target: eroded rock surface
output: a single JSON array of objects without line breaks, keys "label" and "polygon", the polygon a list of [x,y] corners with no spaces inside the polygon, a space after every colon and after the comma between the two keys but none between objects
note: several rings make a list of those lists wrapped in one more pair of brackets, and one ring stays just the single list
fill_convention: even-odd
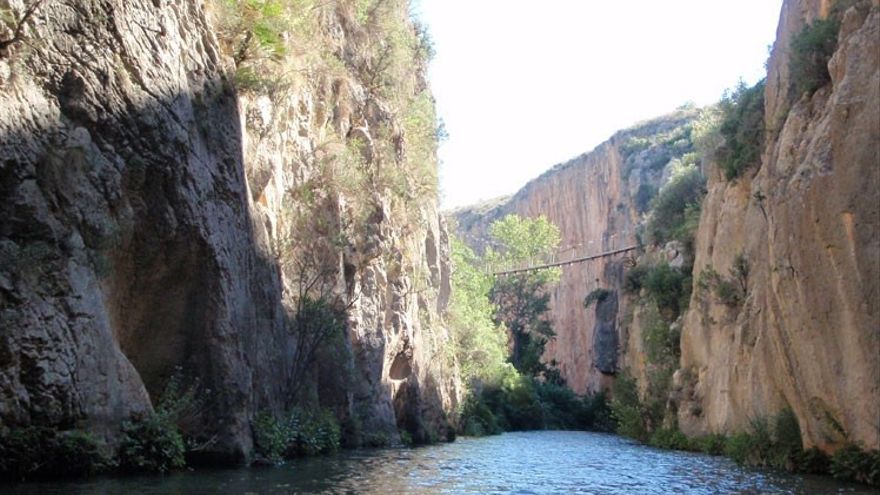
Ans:
[{"label": "eroded rock surface", "polygon": [[[153,0],[61,0],[44,3],[25,32],[32,43],[13,47],[0,61],[0,397],[0,423],[90,429],[113,439],[124,419],[152,408],[171,375],[179,368],[210,392],[201,419],[216,439],[205,452],[225,461],[241,461],[252,453],[251,422],[257,411],[285,411],[295,405],[293,374],[297,337],[290,324],[297,294],[291,269],[283,262],[290,240],[313,234],[297,232],[289,193],[315,173],[317,149],[328,127],[344,132],[383,117],[357,81],[311,80],[282,97],[237,96],[202,3]],[[319,365],[308,377],[333,392],[320,400],[334,407],[340,416],[359,415],[364,430],[393,442],[400,427],[410,429],[417,440],[443,438],[459,395],[454,364],[435,358],[448,339],[442,320],[449,292],[448,240],[432,199],[412,214],[422,221],[411,228],[391,220],[383,208],[353,229],[364,242],[335,257],[338,291],[351,300],[345,353]],[[340,15],[327,17],[325,28],[336,36],[342,50],[358,48]],[[334,388],[332,378],[351,368],[353,379]],[[343,209],[347,198],[333,197],[326,204]],[[20,13],[25,3],[13,0],[9,6]],[[392,369],[401,355],[406,362],[402,369]]]},{"label": "eroded rock surface", "polygon": [[737,256],[745,256],[749,265],[747,297],[742,305],[732,308],[696,291],[682,333],[682,368],[690,378],[688,398],[679,410],[680,425],[686,433],[728,432],[748,427],[749,418],[766,417],[789,405],[797,414],[806,443],[832,449],[846,438],[876,449],[880,444],[880,244],[880,25],[877,1],[867,13],[851,9],[844,14],[837,50],[829,64],[832,82],[810,96],[789,100],[790,77],[788,67],[791,39],[805,24],[828,12],[828,1],[792,0],[784,3],[776,44],[769,63],[765,118],[770,132],[760,166],[730,184],[718,175],[711,176],[697,236],[695,280],[707,265],[725,274]]}]

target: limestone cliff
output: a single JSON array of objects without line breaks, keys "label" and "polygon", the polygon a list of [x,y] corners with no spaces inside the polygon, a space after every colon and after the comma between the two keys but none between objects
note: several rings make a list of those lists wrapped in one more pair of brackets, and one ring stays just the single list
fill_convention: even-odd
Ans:
[{"label": "limestone cliff", "polygon": [[[674,114],[647,122],[618,133],[592,151],[557,166],[530,182],[513,196],[479,206],[453,211],[458,234],[467,242],[479,250],[487,241],[488,226],[494,221],[510,213],[531,217],[543,215],[560,228],[562,238],[560,260],[570,256],[604,252],[637,244],[637,232],[648,201],[668,178],[671,169],[682,155],[692,151],[689,124],[697,113],[693,110],[683,110]],[[630,344],[637,345],[640,338],[628,336],[630,324],[623,317],[629,305],[622,292],[625,257],[617,256],[562,267],[561,281],[551,289],[551,319],[556,336],[547,346],[544,361],[556,360],[563,376],[571,387],[578,392],[595,391],[608,387],[615,373],[624,367],[626,356],[620,350]],[[616,294],[594,307],[584,308],[584,299],[593,289],[610,289]]]},{"label": "limestone cliff", "polygon": [[[419,64],[398,60],[401,77],[380,87],[365,75],[376,59],[369,32],[349,2],[325,2],[309,10],[315,25],[286,56],[288,61],[304,60],[309,35],[332,55],[334,71],[286,66],[301,76],[273,84],[250,84],[243,60],[231,54],[212,3],[153,0],[61,0],[44,3],[24,27],[25,40],[0,53],[0,419],[4,426],[40,425],[91,429],[112,440],[124,419],[151,408],[176,370],[199,382],[208,403],[198,418],[214,441],[202,452],[208,457],[233,462],[249,457],[252,447],[251,421],[259,411],[284,412],[309,395],[376,438],[395,441],[400,428],[422,441],[445,438],[458,395],[455,364],[437,358],[448,338],[442,322],[450,289],[447,237],[432,194],[423,192],[409,168],[416,140],[392,98],[432,105]],[[301,338],[294,321],[305,272],[321,272],[321,283],[348,308],[347,332],[335,354],[319,354],[316,364],[297,374]],[[356,188],[336,185],[348,162],[362,167]],[[403,2],[387,2],[390,18],[411,31]],[[10,0],[0,6],[18,17],[29,2]],[[428,150],[419,166],[435,167]]]},{"label": "limestone cliff", "polygon": [[[748,428],[752,419],[769,417],[790,406],[799,420],[805,444],[831,450],[848,440],[872,449],[880,446],[880,117],[880,1],[785,0],[768,69],[764,98],[766,136],[760,161],[734,180],[727,179],[718,166],[703,158],[702,168],[709,181],[696,234],[692,295],[688,311],[669,328],[680,332],[681,367],[674,377],[670,406],[677,411],[678,425],[686,434],[731,433]],[[633,242],[640,220],[640,192],[661,186],[666,180],[676,146],[658,147],[656,138],[646,139],[683,123],[680,115],[619,133],[593,151],[552,169],[509,198],[454,212],[460,235],[475,248],[486,242],[487,225],[509,212],[529,216],[545,215],[561,228],[564,249],[593,243],[588,251],[598,252]],[[638,298],[621,293],[624,270],[621,260],[612,258],[563,267],[562,280],[552,293],[552,317],[557,337],[547,348],[545,360],[555,359],[572,388],[580,392],[602,388],[617,370],[629,368],[644,388],[647,370],[641,329],[645,315]],[[806,25],[829,14],[835,8],[841,19],[836,51],[827,65],[831,80],[813,92],[797,95],[799,84],[791,76],[792,39]],[[713,273],[725,276],[740,263],[743,287],[743,300],[721,301],[699,282]],[[649,248],[636,262],[650,264],[661,258],[682,267],[675,244]],[[613,295],[593,309],[584,310],[583,298],[595,288],[611,289]]]},{"label": "limestone cliff", "polygon": [[749,263],[746,297],[741,306],[729,307],[695,290],[682,332],[682,368],[677,385],[686,391],[686,399],[679,411],[680,427],[689,435],[710,431],[729,432],[747,427],[749,418],[766,417],[789,405],[797,415],[806,444],[830,449],[847,439],[876,449],[880,444],[880,236],[880,10],[876,1],[866,9],[851,8],[843,14],[836,51],[828,64],[831,82],[814,93],[792,100],[789,64],[792,37],[814,19],[827,15],[831,2],[815,0],[786,0],[775,43],[769,63],[765,100],[768,135],[760,165],[732,183],[712,173],[696,239],[695,281],[707,265],[724,274],[740,254]]}]

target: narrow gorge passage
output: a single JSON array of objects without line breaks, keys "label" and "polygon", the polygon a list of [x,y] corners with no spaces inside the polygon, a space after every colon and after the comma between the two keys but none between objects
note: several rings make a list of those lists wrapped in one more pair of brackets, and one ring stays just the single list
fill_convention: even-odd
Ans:
[{"label": "narrow gorge passage", "polygon": [[0,0],[0,494],[195,493],[559,494],[870,493],[880,479],[880,0],[652,0],[519,2],[488,0]]}]

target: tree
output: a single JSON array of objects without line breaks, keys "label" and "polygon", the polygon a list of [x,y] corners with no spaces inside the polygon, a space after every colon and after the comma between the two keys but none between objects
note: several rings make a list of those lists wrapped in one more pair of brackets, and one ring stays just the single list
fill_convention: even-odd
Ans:
[{"label": "tree", "polygon": [[507,356],[506,336],[504,329],[493,321],[494,307],[490,301],[489,294],[493,284],[492,277],[478,268],[478,258],[463,242],[452,236],[452,259],[453,263],[452,282],[454,289],[450,304],[450,324],[455,340],[455,353],[465,382],[469,384],[473,379],[485,381],[500,375]]},{"label": "tree", "polygon": [[[510,360],[516,369],[522,373],[535,376],[545,372],[547,368],[541,360],[546,343],[555,336],[550,321],[545,317],[549,307],[548,286],[559,279],[560,271],[557,267],[507,275],[498,276],[490,292],[490,298],[496,307],[495,320],[506,325],[512,340],[512,352]],[[533,219],[522,218],[516,215],[509,215],[491,225],[490,230],[494,247],[487,249],[486,258],[490,264],[510,265],[544,259],[556,251],[560,240],[559,229],[543,216]]]}]

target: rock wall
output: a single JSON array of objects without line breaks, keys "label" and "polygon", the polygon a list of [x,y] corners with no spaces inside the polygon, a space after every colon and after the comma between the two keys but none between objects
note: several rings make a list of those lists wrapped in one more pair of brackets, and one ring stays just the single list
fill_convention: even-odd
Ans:
[{"label": "rock wall", "polygon": [[[371,199],[372,214],[353,223],[347,217],[356,200],[309,183],[322,162],[322,144],[329,131],[369,138],[370,124],[395,119],[356,77],[308,76],[280,93],[238,92],[211,19],[200,2],[166,2],[159,0],[59,0],[43,4],[24,29],[28,42],[13,45],[0,56],[0,367],[0,424],[5,426],[44,425],[61,429],[86,428],[113,440],[123,420],[152,408],[171,376],[181,370],[206,392],[207,405],[198,419],[216,439],[203,453],[216,461],[239,462],[252,454],[251,420],[258,411],[283,412],[299,402],[295,377],[298,336],[294,325],[299,264],[313,247],[330,263],[333,292],[348,304],[348,326],[341,354],[309,368],[306,378],[318,401],[334,408],[342,420],[356,416],[366,431],[393,443],[404,428],[418,441],[445,438],[458,395],[456,364],[435,358],[449,338],[442,321],[449,293],[448,240],[433,197],[410,206],[412,222],[401,220],[390,192],[378,188]],[[347,15],[346,2],[325,5],[321,35],[332,36],[340,54],[362,49]],[[337,222],[347,222],[347,240],[331,239],[326,231],[302,228],[297,216],[318,217],[318,210]],[[320,199],[315,207],[290,192],[305,188]],[[26,2],[11,0],[0,5],[19,15]],[[410,78],[423,81],[419,67],[412,66]],[[343,368],[352,376],[333,386]],[[406,144],[400,132],[390,138]]]},{"label": "rock wall", "polygon": [[747,427],[750,418],[769,416],[787,405],[797,414],[806,444],[831,449],[847,439],[876,449],[880,444],[880,242],[880,10],[876,1],[866,9],[849,9],[843,17],[837,49],[828,66],[832,82],[809,96],[790,99],[789,62],[791,39],[807,23],[828,13],[829,3],[816,0],[787,0],[784,4],[776,41],[768,66],[765,121],[770,130],[760,166],[734,182],[727,182],[717,173],[711,175],[696,241],[695,281],[708,264],[725,274],[737,255],[744,255],[749,265],[747,297],[741,307],[728,307],[695,290],[682,333],[682,369],[678,382],[689,392],[679,412],[679,423],[685,433],[729,432]]},{"label": "rock wall", "polygon": [[[686,127],[696,114],[692,109],[647,122],[618,133],[592,151],[557,166],[532,181],[510,198],[503,198],[486,204],[457,210],[451,213],[457,224],[457,234],[479,252],[488,241],[488,229],[492,222],[512,213],[528,217],[545,216],[561,230],[561,259],[571,256],[604,252],[637,244],[637,232],[642,210],[635,199],[643,187],[651,188],[655,192],[668,178],[674,159],[691,150],[690,144],[676,146],[676,138],[689,133]],[[556,336],[547,346],[544,357],[546,363],[554,359],[570,387],[579,392],[596,391],[608,387],[617,371],[625,367],[627,358],[620,350],[640,338],[628,336],[630,326],[626,320],[628,302],[622,293],[625,256],[620,255],[562,267],[561,281],[551,289],[551,319]],[[593,289],[611,289],[615,295],[602,303],[585,309],[583,300]],[[633,143],[639,141],[646,144],[634,148]]]}]

